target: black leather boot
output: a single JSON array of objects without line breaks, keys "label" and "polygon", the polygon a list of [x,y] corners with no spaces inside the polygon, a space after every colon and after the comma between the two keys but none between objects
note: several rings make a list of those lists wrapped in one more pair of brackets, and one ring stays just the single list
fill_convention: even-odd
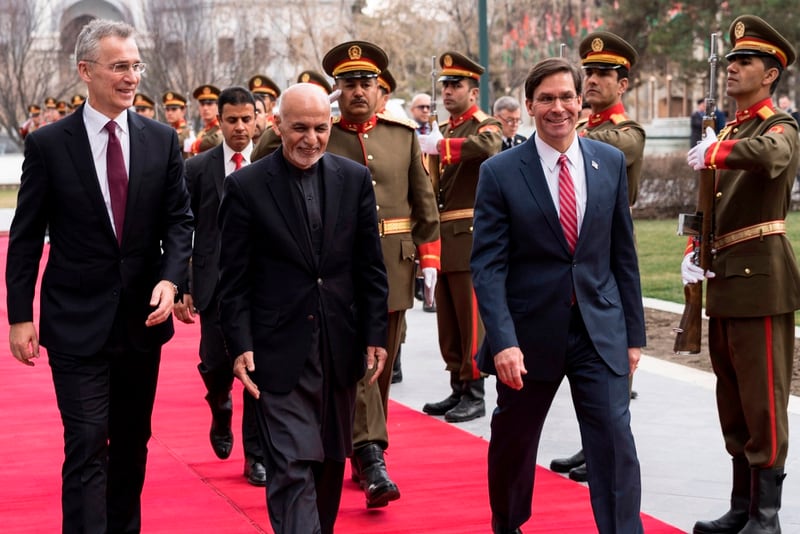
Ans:
[{"label": "black leather boot", "polygon": [[402,343],[398,349],[397,355],[393,364],[391,380],[391,384],[394,384],[402,382],[403,378],[401,363],[401,359]]},{"label": "black leather boot", "polygon": [[781,530],[778,513],[781,507],[781,501],[783,481],[785,476],[783,467],[770,469],[753,468],[751,472],[751,485],[749,519],[739,534],[779,534]]},{"label": "black leather boot", "polygon": [[444,415],[450,410],[454,408],[460,402],[464,385],[460,380],[457,372],[450,372],[450,383],[452,391],[450,395],[442,401],[431,403],[426,403],[422,409],[424,413],[431,415]]},{"label": "black leather boot", "polygon": [[558,458],[551,461],[550,466],[551,471],[562,473],[568,473],[573,469],[585,464],[585,457],[582,449],[578,451],[578,452],[571,456],[566,458]]},{"label": "black leather boot", "polygon": [[420,301],[424,302],[424,279],[420,277],[416,277],[414,286],[415,288],[414,294],[416,299]]},{"label": "black leather boot", "polygon": [[374,508],[387,506],[390,501],[399,499],[400,495],[398,487],[389,477],[385,465],[383,448],[378,443],[370,442],[355,449],[352,460],[357,465],[360,476],[360,485],[364,490],[367,508]]},{"label": "black leather boot", "polygon": [[485,416],[484,387],[484,378],[471,381],[465,383],[462,395],[457,405],[445,413],[445,420],[449,422],[466,422],[480,417]]},{"label": "black leather boot", "polygon": [[746,458],[732,458],[732,486],[730,510],[717,519],[713,520],[696,522],[693,529],[693,534],[735,534],[740,532],[748,520],[748,512],[750,504],[751,484],[751,471]]}]

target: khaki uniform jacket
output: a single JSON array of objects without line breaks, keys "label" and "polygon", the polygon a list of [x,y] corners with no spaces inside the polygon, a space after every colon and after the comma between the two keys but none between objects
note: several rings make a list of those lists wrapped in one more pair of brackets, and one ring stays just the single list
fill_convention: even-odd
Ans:
[{"label": "khaki uniform jacket", "polygon": [[641,176],[646,135],[642,125],[626,116],[623,104],[619,103],[601,113],[592,115],[586,120],[579,123],[578,127],[579,135],[606,143],[617,148],[625,155],[628,184],[628,191],[629,205],[633,206],[636,202]]},{"label": "khaki uniform jacket", "polygon": [[[442,168],[439,181],[438,202],[440,212],[467,209],[473,209],[480,165],[483,161],[500,151],[502,146],[502,128],[499,121],[474,106],[461,116],[453,118],[439,127],[445,139],[440,144],[439,157]],[[470,257],[472,245],[473,222],[471,217],[441,223],[441,272],[470,271]]]},{"label": "khaki uniform jacket", "polygon": [[221,144],[224,140],[219,123],[215,120],[213,124],[210,128],[205,128],[201,130],[192,148],[192,153],[197,154],[203,152]]},{"label": "khaki uniform jacket", "polygon": [[[770,100],[766,99],[749,109],[737,112],[736,118],[719,133],[719,141],[706,151],[706,166],[717,169],[714,211],[714,233],[716,239],[733,231],[774,220],[785,220],[798,164],[798,125],[790,115],[774,109]],[[800,308],[800,275],[793,250],[784,233],[751,239],[723,248],[713,255],[711,269],[716,276],[708,281],[706,302],[707,314],[712,317],[758,317],[788,313]]]}]

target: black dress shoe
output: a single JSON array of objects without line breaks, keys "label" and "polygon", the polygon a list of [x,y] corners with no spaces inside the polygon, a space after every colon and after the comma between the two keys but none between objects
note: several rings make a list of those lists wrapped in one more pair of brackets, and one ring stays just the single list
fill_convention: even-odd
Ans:
[{"label": "black dress shoe", "polygon": [[493,534],[522,534],[521,528],[512,529],[504,527],[500,525],[493,519],[492,522],[492,530]]},{"label": "black dress shoe", "polygon": [[210,396],[210,393],[206,398],[211,408],[212,416],[212,421],[209,434],[210,443],[217,457],[221,459],[227,459],[231,453],[234,439],[231,427],[232,413],[232,400],[229,392],[224,395]]},{"label": "black dress shoe", "polygon": [[256,486],[266,486],[266,471],[262,461],[249,456],[245,458],[244,467],[244,475],[250,484]]},{"label": "black dress shoe", "polygon": [[550,466],[551,471],[559,473],[567,473],[571,470],[584,464],[585,462],[585,458],[582,449],[572,456],[567,458],[560,458],[552,460]]},{"label": "black dress shoe", "polygon": [[424,301],[424,278],[415,278],[415,292],[414,294],[416,299],[420,301]]},{"label": "black dress shoe", "polygon": [[638,392],[634,390],[631,390],[630,393],[630,399],[634,400],[638,398]]},{"label": "black dress shoe", "polygon": [[569,479],[579,482],[587,482],[588,478],[588,472],[587,474],[586,463],[574,468],[569,471]]}]

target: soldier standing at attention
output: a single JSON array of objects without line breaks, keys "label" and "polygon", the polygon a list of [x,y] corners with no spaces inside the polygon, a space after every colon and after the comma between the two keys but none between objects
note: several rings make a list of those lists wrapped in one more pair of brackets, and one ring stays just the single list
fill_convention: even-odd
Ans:
[{"label": "soldier standing at attention", "polygon": [[155,119],[155,103],[153,99],[142,93],[136,93],[134,97],[134,103],[133,103],[136,113],[150,119]]},{"label": "soldier standing at attention", "polygon": [[[641,174],[645,141],[645,132],[641,125],[627,116],[621,97],[628,88],[630,71],[639,58],[636,50],[627,42],[615,34],[602,31],[588,34],[578,46],[584,75],[583,90],[584,102],[589,104],[591,113],[584,119],[579,120],[577,127],[580,136],[608,143],[624,153],[626,164],[629,206],[633,206],[636,201]],[[554,459],[549,466],[554,472],[568,472],[571,479],[584,483],[588,479],[583,449],[570,457]],[[631,391],[631,398],[635,398],[635,392]]]},{"label": "soldier standing at attention", "polygon": [[729,29],[733,48],[728,54],[726,94],[736,102],[735,118],[716,136],[709,127],[703,140],[689,151],[687,161],[694,170],[712,169],[716,170],[713,215],[714,238],[711,265],[707,273],[693,263],[690,247],[680,267],[684,284],[708,279],[705,304],[709,323],[708,349],[716,378],[717,407],[726,449],[732,458],[732,487],[730,509],[717,520],[696,522],[693,533],[777,533],[781,531],[778,517],[788,445],[788,406],[794,347],[794,311],[800,308],[800,277],[792,247],[785,234],[785,220],[798,164],[798,127],[793,117],[775,108],[771,97],[783,72],[795,62],[796,52],[790,43],[770,25],[754,15],[738,16]]},{"label": "soldier standing at attention", "polygon": [[385,372],[378,379],[378,388],[369,385],[370,372],[358,383],[353,438],[352,476],[364,489],[368,507],[380,507],[399,497],[399,490],[387,473],[383,453],[389,444],[386,424],[392,365],[400,345],[401,329],[406,309],[413,307],[413,287],[416,251],[419,246],[423,268],[434,278],[439,265],[439,226],[435,200],[428,175],[424,169],[414,123],[376,112],[380,96],[378,75],[385,70],[388,62],[385,52],[374,44],[361,41],[340,43],[323,57],[323,68],[335,81],[336,87],[342,91],[339,101],[341,116],[334,119],[328,147],[329,152],[349,158],[367,166],[372,175],[384,263],[386,267],[389,287],[389,324],[386,349],[388,353]]},{"label": "soldier standing at attention", "polygon": [[218,100],[220,93],[220,89],[212,85],[206,84],[195,89],[192,96],[198,101],[200,117],[203,122],[203,127],[191,145],[190,150],[191,155],[195,155],[223,143],[223,136],[220,128],[218,116]]},{"label": "soldier standing at attention", "polygon": [[477,366],[476,355],[485,333],[479,316],[471,278],[469,262],[472,244],[473,207],[480,163],[500,151],[502,143],[501,123],[478,108],[479,80],[485,68],[457,52],[446,52],[440,57],[443,104],[450,115],[449,122],[428,134],[419,136],[421,148],[427,154],[438,155],[442,168],[437,190],[441,227],[441,273],[435,294],[440,350],[450,376],[451,394],[443,401],[425,404],[422,411],[431,415],[444,415],[448,422],[468,421],[485,415],[484,380]]},{"label": "soldier standing at attention", "polygon": [[[182,95],[173,91],[168,91],[162,95],[162,104],[164,107],[164,111],[166,122],[172,126],[176,131],[178,135],[179,147],[184,150],[185,141],[191,137],[191,131],[185,119],[185,115],[187,99]],[[186,151],[183,156],[187,156]]]},{"label": "soldier standing at attention", "polygon": [[248,81],[248,86],[251,92],[255,95],[261,95],[264,99],[264,116],[266,120],[264,131],[271,129],[274,122],[274,109],[277,101],[281,94],[281,90],[273,80],[264,75],[256,74]]}]

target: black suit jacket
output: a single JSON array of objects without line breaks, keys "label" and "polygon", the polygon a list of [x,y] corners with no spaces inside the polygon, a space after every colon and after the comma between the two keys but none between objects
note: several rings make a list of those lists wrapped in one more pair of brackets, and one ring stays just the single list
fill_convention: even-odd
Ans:
[{"label": "black suit jacket", "polygon": [[192,260],[190,288],[194,305],[200,312],[204,312],[212,303],[219,276],[219,228],[217,222],[217,217],[225,176],[225,166],[223,145],[219,145],[185,161],[187,185],[191,199],[191,206],[195,219],[195,230]]},{"label": "black suit jacket", "polygon": [[231,357],[253,350],[255,363],[254,380],[261,390],[273,393],[287,393],[296,385],[311,349],[312,330],[318,319],[322,329],[323,351],[332,355],[334,379],[343,387],[353,386],[363,376],[365,369],[365,350],[367,346],[386,346],[388,285],[377,228],[374,191],[368,168],[348,159],[327,153],[319,161],[322,173],[323,241],[319,264],[314,260],[306,228],[305,214],[295,209],[296,184],[288,174],[282,151],[278,150],[268,156],[226,177],[219,217],[221,234],[220,275],[220,308],[222,327]]},{"label": "black suit jacket", "polygon": [[503,151],[523,143],[528,139],[524,136],[516,133],[511,141],[511,146],[506,146],[506,139],[504,136],[501,151]]},{"label": "black suit jacket", "polygon": [[46,230],[49,226],[50,249],[41,289],[40,343],[49,349],[78,356],[96,354],[108,339],[116,314],[122,313],[130,342],[141,350],[151,349],[167,341],[173,334],[172,320],[147,328],[144,320],[153,309],[149,303],[154,286],[163,279],[178,283],[184,280],[191,247],[192,216],[183,174],[183,162],[174,129],[128,111],[130,142],[129,186],[122,244],[118,244],[102,195],[80,106],[76,112],[27,136],[18,203],[10,233],[6,274],[8,314],[10,324],[33,320],[33,299]]}]

